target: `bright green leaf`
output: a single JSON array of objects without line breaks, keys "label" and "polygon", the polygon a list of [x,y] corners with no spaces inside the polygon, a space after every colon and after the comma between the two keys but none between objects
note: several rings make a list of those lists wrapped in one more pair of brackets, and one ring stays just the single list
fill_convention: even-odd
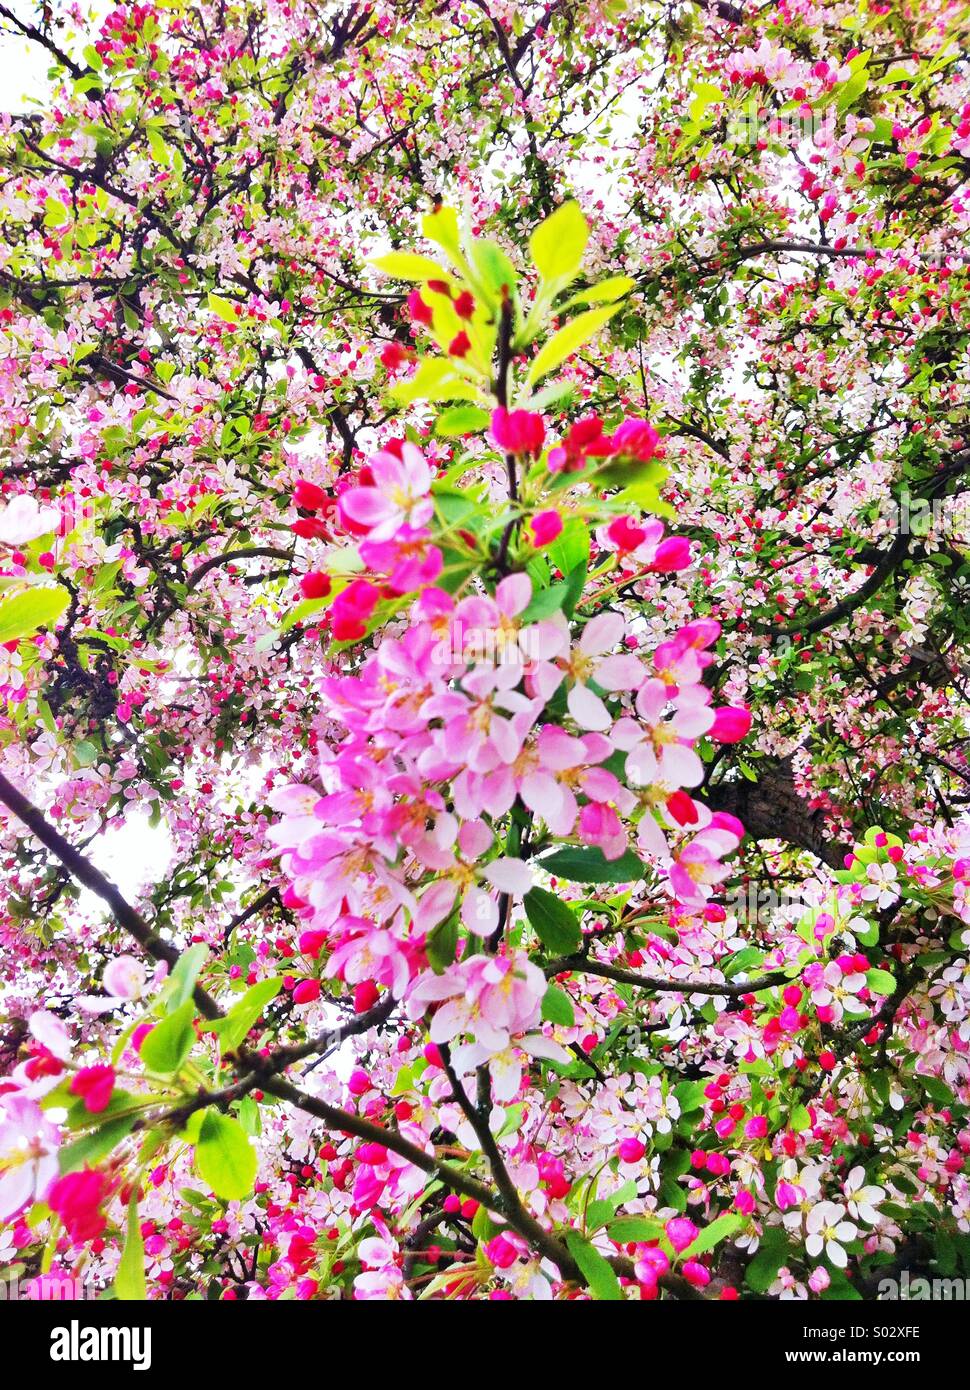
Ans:
[{"label": "bright green leaf", "polygon": [[124,1301],[146,1301],[144,1247],[139,1218],[136,1191],[128,1203],[125,1244],[116,1273],[114,1287],[117,1298]]},{"label": "bright green leaf", "polygon": [[575,200],[563,204],[533,231],[529,243],[532,259],[544,280],[552,282],[569,281],[579,270],[589,235],[589,224]]},{"label": "bright green leaf", "polygon": [[595,1299],[602,1301],[622,1301],[623,1297],[622,1291],[616,1275],[606,1259],[575,1231],[567,1231],[566,1242],[569,1251],[584,1277]]},{"label": "bright green leaf", "polygon": [[536,862],[549,874],[571,881],[590,883],[625,883],[639,881],[644,876],[644,865],[632,851],[628,850],[617,859],[607,860],[598,846],[565,846]]},{"label": "bright green leaf", "polygon": [[368,262],[388,276],[398,279],[416,282],[426,282],[430,280],[449,281],[451,277],[448,272],[429,257],[407,252],[393,252],[375,258]]},{"label": "bright green leaf", "polygon": [[70,596],[67,589],[61,586],[35,586],[0,601],[0,644],[34,635],[41,627],[51,628],[68,606]]},{"label": "bright green leaf", "polygon": [[161,1075],[170,1075],[179,1070],[191,1052],[196,1038],[193,1022],[195,1011],[194,1003],[190,998],[155,1026],[145,1037],[140,1048],[141,1060],[148,1069]]},{"label": "bright green leaf", "polygon": [[226,1200],[244,1199],[251,1194],[257,1171],[257,1155],[241,1125],[234,1119],[211,1108],[205,1112],[195,1149],[196,1168],[200,1176],[217,1196]]},{"label": "bright green leaf", "polygon": [[544,1020],[561,1026],[572,1027],[575,1023],[575,1011],[572,1001],[564,991],[551,983],[547,988],[542,1000],[541,1013]]},{"label": "bright green leaf", "polygon": [[209,1026],[219,1037],[222,1052],[230,1052],[238,1048],[262,1014],[266,1006],[279,992],[282,986],[282,978],[269,978],[258,982],[250,987],[242,997],[223,1018]]},{"label": "bright green leaf", "polygon": [[587,310],[570,321],[543,345],[530,367],[527,380],[530,386],[556,368],[596,335],[618,310],[619,305],[611,305],[603,308]]}]

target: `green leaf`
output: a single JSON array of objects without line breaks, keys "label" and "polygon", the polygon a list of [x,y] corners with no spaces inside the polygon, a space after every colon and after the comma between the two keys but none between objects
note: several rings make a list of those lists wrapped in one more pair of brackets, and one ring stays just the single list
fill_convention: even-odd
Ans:
[{"label": "green leaf", "polygon": [[537,861],[538,865],[549,874],[570,881],[589,883],[621,883],[636,882],[644,877],[645,867],[639,858],[629,849],[615,860],[607,860],[598,846],[566,846]]},{"label": "green leaf", "polygon": [[389,393],[398,404],[405,405],[420,400],[428,400],[433,402],[451,400],[480,400],[480,395],[472,385],[457,372],[451,361],[445,358],[423,358],[419,363],[417,370],[412,377],[394,386]]},{"label": "green leaf", "polygon": [[751,967],[761,965],[764,960],[764,953],[755,947],[745,947],[733,954],[723,970],[726,979],[733,979],[737,974],[750,971]]},{"label": "green leaf", "polygon": [[677,1084],[672,1091],[680,1106],[682,1113],[686,1115],[703,1107],[705,1099],[705,1091],[704,1084],[698,1081],[688,1080]]},{"label": "green leaf", "polygon": [[227,1200],[244,1199],[251,1194],[257,1171],[257,1155],[239,1122],[209,1107],[205,1112],[195,1151],[196,1170],[216,1196]]},{"label": "green leaf", "polygon": [[184,1064],[191,1051],[196,1039],[193,1023],[195,1008],[192,999],[186,1001],[155,1026],[142,1042],[140,1050],[141,1060],[150,1071],[163,1075],[172,1075]]},{"label": "green leaf", "polygon": [[279,992],[282,986],[282,978],[269,978],[258,982],[250,987],[238,1002],[221,1018],[208,1027],[219,1036],[221,1052],[231,1052],[237,1049],[262,1014],[266,1006]]},{"label": "green leaf", "polygon": [[130,1200],[128,1206],[125,1243],[116,1274],[114,1288],[117,1299],[125,1301],[146,1301],[144,1262],[144,1249],[138,1213],[137,1196],[135,1191]]},{"label": "green leaf", "polygon": [[863,67],[856,71],[843,83],[838,87],[837,107],[839,114],[843,114],[856,104],[861,96],[865,93],[869,82],[869,74],[867,69]]},{"label": "green leaf", "polygon": [[446,438],[462,436],[482,431],[488,426],[490,418],[488,412],[479,407],[471,405],[451,407],[440,414],[435,423],[435,435]]},{"label": "green leaf", "polygon": [[238,1106],[238,1115],[239,1121],[247,1135],[251,1137],[258,1137],[262,1131],[260,1111],[259,1105],[250,1094],[243,1097]]},{"label": "green leaf", "polygon": [[572,1001],[564,991],[555,985],[549,984],[543,998],[541,1008],[541,1016],[546,1021],[563,1026],[572,1027],[575,1023],[575,1011]]},{"label": "green leaf", "polygon": [[659,1240],[663,1233],[663,1222],[656,1218],[641,1216],[622,1216],[611,1222],[608,1227],[608,1234],[610,1238],[622,1243]]},{"label": "green leaf", "polygon": [[612,303],[628,294],[636,285],[636,281],[630,277],[621,275],[608,278],[589,288],[575,293],[564,303],[563,308],[567,308],[582,304],[597,304]]},{"label": "green leaf", "polygon": [[584,1277],[594,1298],[600,1301],[622,1301],[623,1295],[616,1275],[606,1259],[575,1231],[567,1231],[565,1244]]},{"label": "green leaf", "polygon": [[499,245],[493,241],[476,239],[472,244],[470,250],[470,259],[481,284],[491,299],[493,305],[501,304],[504,289],[510,295],[515,294],[517,278],[511,262]]},{"label": "green leaf", "polygon": [[530,238],[529,247],[532,259],[544,280],[551,282],[569,282],[579,270],[589,235],[589,224],[575,200],[563,204],[535,229]]},{"label": "green leaf", "polygon": [[526,383],[530,386],[556,368],[596,335],[618,310],[619,305],[611,305],[602,308],[587,310],[570,321],[543,345],[530,367]]},{"label": "green leaf", "polygon": [[67,608],[70,598],[68,590],[61,586],[35,586],[0,601],[0,644],[34,635],[41,627],[51,627]]},{"label": "green leaf", "polygon": [[785,1232],[776,1228],[767,1228],[764,1234],[758,1251],[746,1269],[745,1282],[755,1292],[761,1294],[765,1293],[774,1280],[780,1268],[785,1264],[789,1254],[788,1244]]},{"label": "green leaf", "polygon": [[239,325],[240,319],[236,312],[236,305],[231,301],[210,291],[207,297],[208,309],[221,319],[234,327]]},{"label": "green leaf", "polygon": [[577,950],[583,940],[578,920],[572,910],[554,894],[539,888],[533,888],[526,893],[523,901],[527,917],[543,944],[551,952],[558,955],[567,955]]},{"label": "green leaf", "polygon": [[457,215],[453,208],[446,206],[440,206],[422,219],[422,232],[427,239],[442,247],[454,265],[464,271],[465,264],[462,256]]},{"label": "green leaf", "polygon": [[709,106],[716,102],[723,100],[723,94],[720,88],[706,82],[700,82],[693,92],[689,110],[689,115],[692,122],[699,122],[703,120]]},{"label": "green leaf", "polygon": [[392,252],[373,259],[368,262],[390,277],[415,282],[426,282],[430,280],[450,281],[450,274],[431,258],[422,255],[404,252]]},{"label": "green leaf", "polygon": [[132,1130],[136,1118],[133,1114],[108,1121],[97,1129],[58,1150],[59,1171],[63,1175],[96,1163],[111,1152]]},{"label": "green leaf", "polygon": [[[869,947],[875,946],[878,942],[879,938],[879,922],[876,920],[867,924],[866,929],[862,930],[855,928],[854,933],[856,939],[861,945]],[[860,919],[864,921],[867,919]]]},{"label": "green leaf", "polygon": [[169,149],[161,133],[149,124],[146,128],[146,134],[154,162],[166,168],[170,165],[170,154]]},{"label": "green leaf", "polygon": [[830,1283],[820,1296],[822,1300],[830,1301],[862,1301],[862,1295],[841,1270],[830,1268]]},{"label": "green leaf", "polygon": [[683,1252],[683,1258],[693,1258],[714,1249],[718,1244],[736,1234],[746,1224],[741,1216],[731,1213],[725,1213],[718,1217],[701,1231],[695,1239]]},{"label": "green leaf", "polygon": [[432,930],[427,940],[427,955],[433,970],[439,974],[454,964],[459,932],[458,914],[453,914]]},{"label": "green leaf", "polygon": [[68,209],[62,201],[52,196],[48,196],[45,201],[45,209],[44,226],[50,228],[57,228],[63,226],[69,219]]},{"label": "green leaf", "polygon": [[563,608],[564,601],[570,596],[569,587],[563,583],[535,591],[530,602],[519,616],[519,621],[526,623],[538,622],[548,618]]},{"label": "green leaf", "polygon": [[868,987],[872,992],[882,996],[891,997],[896,991],[896,981],[892,974],[882,969],[872,969],[866,972],[866,982]]},{"label": "green leaf", "polygon": [[564,575],[568,575],[581,565],[584,569],[588,566],[590,551],[590,538],[588,529],[584,521],[577,517],[572,517],[567,521],[558,537],[545,551],[550,562]]},{"label": "green leaf", "polygon": [[954,1104],[955,1099],[954,1094],[950,1088],[943,1080],[935,1076],[921,1076],[917,1077],[927,1095],[937,1104],[949,1106]]},{"label": "green leaf", "polygon": [[196,943],[181,954],[166,982],[165,1000],[170,1013],[180,1008],[192,996],[198,975],[208,955],[208,947],[202,943]]}]

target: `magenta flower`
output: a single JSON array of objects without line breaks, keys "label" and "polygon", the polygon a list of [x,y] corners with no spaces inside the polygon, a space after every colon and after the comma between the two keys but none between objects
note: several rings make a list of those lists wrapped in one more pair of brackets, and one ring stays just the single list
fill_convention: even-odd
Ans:
[{"label": "magenta flower", "polygon": [[357,640],[365,635],[367,624],[380,597],[379,590],[367,580],[357,579],[340,592],[334,600],[330,610],[331,631],[335,641]]},{"label": "magenta flower", "polygon": [[632,418],[623,421],[612,435],[613,452],[645,462],[653,458],[657,451],[660,440],[659,434],[647,420]]},{"label": "magenta flower", "polygon": [[552,543],[563,530],[563,522],[561,514],[557,510],[553,509],[539,513],[531,519],[529,524],[533,534],[533,542],[537,548],[541,548]]},{"label": "magenta flower", "polygon": [[733,743],[745,739],[750,729],[752,720],[749,710],[739,707],[720,707],[714,711],[714,721],[709,731],[709,735],[712,740],[724,743]]},{"label": "magenta flower", "polygon": [[545,437],[545,426],[541,415],[524,410],[509,411],[502,406],[492,412],[491,425],[492,436],[499,448],[508,453],[519,456],[536,456],[541,452]]}]

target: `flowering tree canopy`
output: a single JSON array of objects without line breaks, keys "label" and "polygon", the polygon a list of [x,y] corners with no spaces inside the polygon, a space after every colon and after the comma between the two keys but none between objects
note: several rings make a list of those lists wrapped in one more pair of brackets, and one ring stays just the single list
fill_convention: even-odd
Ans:
[{"label": "flowering tree canopy", "polygon": [[763,5],[479,0],[160,0],[99,11],[2,1],[4,43],[43,51],[50,75],[41,98],[0,119],[0,1257],[25,1279],[87,1278],[123,1299],[598,1299],[873,1298],[887,1270],[970,1274],[970,719],[968,342],[970,338],[970,15],[957,0],[781,0]]}]

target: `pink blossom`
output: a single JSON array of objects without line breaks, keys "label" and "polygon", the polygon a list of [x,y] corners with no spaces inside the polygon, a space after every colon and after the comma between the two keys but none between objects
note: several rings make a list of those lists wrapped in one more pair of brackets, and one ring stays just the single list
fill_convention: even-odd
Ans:
[{"label": "pink blossom", "polygon": [[430,467],[419,449],[408,441],[400,447],[400,456],[386,450],[371,456],[367,462],[374,484],[352,488],[342,493],[338,505],[340,516],[365,531],[369,539],[376,541],[392,539],[404,523],[416,529],[425,526],[433,515],[433,506],[428,496],[432,479]]}]

